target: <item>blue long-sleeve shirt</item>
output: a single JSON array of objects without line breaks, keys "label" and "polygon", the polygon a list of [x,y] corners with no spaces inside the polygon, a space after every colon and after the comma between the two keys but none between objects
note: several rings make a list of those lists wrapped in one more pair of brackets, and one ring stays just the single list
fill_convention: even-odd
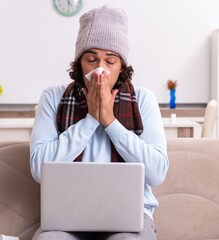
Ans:
[{"label": "blue long-sleeve shirt", "polygon": [[86,162],[93,161],[100,161],[111,162],[111,152],[110,139],[118,152],[126,162],[139,162],[144,163],[145,167],[144,211],[152,218],[154,210],[158,204],[150,188],[156,186],[164,180],[169,164],[166,147],[166,139],[159,107],[156,99],[153,93],[149,90],[145,88],[135,88],[135,91],[144,129],[143,133],[139,136],[128,130],[117,120],[114,120],[109,126],[105,128],[89,114],[83,119],[68,128],[59,136],[56,123],[56,115],[58,106],[67,85],[63,85],[49,88],[43,91],[39,103],[32,133],[30,145],[30,151],[31,157],[30,161],[32,174],[35,180],[40,183],[41,173],[41,163],[47,161],[63,161],[71,162],[84,150],[82,161]]}]

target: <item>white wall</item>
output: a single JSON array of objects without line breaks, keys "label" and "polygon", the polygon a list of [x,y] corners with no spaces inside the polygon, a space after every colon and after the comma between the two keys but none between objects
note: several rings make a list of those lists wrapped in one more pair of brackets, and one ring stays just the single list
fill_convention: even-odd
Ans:
[{"label": "white wall", "polygon": [[139,0],[135,1],[119,0],[84,0],[82,11],[74,17],[63,17],[54,11],[52,0],[9,0],[0,2],[0,83],[4,89],[4,94],[0,96],[0,103],[37,103],[42,90],[49,86],[70,82],[67,70],[74,55],[74,45],[78,30],[78,20],[81,14],[95,7],[99,7],[106,4],[112,7],[122,8],[129,14],[129,27],[130,53],[129,61],[136,71],[133,81],[135,85],[148,87],[154,91],[159,103],[167,103],[169,99],[169,94],[165,87],[166,79],[171,78],[178,81],[177,94],[177,103],[203,103],[208,101],[210,97],[210,37],[212,32],[219,27],[219,0]]}]

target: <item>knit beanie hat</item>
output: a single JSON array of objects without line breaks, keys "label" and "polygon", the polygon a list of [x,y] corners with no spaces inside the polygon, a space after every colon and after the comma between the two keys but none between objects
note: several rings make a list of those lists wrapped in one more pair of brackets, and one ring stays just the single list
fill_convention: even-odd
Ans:
[{"label": "knit beanie hat", "polygon": [[127,17],[124,11],[120,9],[109,8],[106,6],[102,6],[104,7],[94,9],[82,15],[79,20],[80,26],[76,43],[75,50],[75,61],[78,60],[85,50],[93,48],[108,50],[112,51],[120,55],[120,56],[124,61],[127,65],[128,53],[129,49],[128,42],[128,30]]}]

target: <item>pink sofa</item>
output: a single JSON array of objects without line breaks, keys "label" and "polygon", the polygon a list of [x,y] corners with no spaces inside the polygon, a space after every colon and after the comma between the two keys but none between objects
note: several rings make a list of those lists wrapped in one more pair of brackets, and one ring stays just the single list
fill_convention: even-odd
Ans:
[{"label": "pink sofa", "polygon": [[[219,239],[219,143],[219,139],[179,139],[168,139],[168,153],[170,160],[170,167],[165,182],[160,186],[153,190],[160,203],[158,208],[155,213],[154,217],[157,229],[158,240],[200,240]],[[18,236],[22,240],[30,240],[40,223],[40,186],[32,179],[29,166],[29,144],[24,142],[0,142],[0,234]]]}]

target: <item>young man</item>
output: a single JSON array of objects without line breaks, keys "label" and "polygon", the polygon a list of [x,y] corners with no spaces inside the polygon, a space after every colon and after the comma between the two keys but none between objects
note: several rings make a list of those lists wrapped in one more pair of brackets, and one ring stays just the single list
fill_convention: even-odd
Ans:
[{"label": "young man", "polygon": [[128,42],[127,37],[128,30],[127,17],[123,10],[109,8],[105,6],[90,11],[82,15],[80,19],[80,27],[76,44],[75,57],[71,65],[70,76],[74,81],[67,86],[52,87],[45,90],[41,97],[31,139],[31,170],[36,181],[40,182],[40,166],[43,161],[81,161],[88,162],[94,159],[103,159],[98,156],[104,156],[104,160],[110,162],[140,162],[145,164],[144,228],[142,232],[136,233],[106,233],[96,232],[92,233],[80,232],[62,232],[58,231],[42,232],[40,228],[35,234],[33,240],[44,239],[87,239],[114,240],[137,239],[156,240],[155,227],[153,220],[153,213],[158,203],[153,194],[151,188],[160,184],[164,179],[169,165],[166,149],[166,140],[162,120],[157,102],[152,92],[145,88],[135,88],[131,82],[133,68],[128,65]]}]

